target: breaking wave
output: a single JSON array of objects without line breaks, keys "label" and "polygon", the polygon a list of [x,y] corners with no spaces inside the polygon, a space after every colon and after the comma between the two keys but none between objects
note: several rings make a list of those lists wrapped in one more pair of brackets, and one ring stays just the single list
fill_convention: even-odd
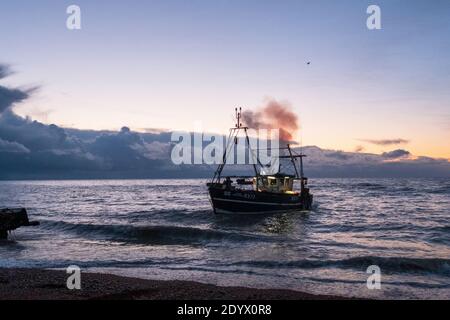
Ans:
[{"label": "breaking wave", "polygon": [[88,238],[102,238],[122,242],[141,243],[159,245],[177,245],[200,244],[207,242],[222,241],[264,241],[267,237],[252,234],[240,233],[229,231],[224,231],[191,227],[160,225],[142,226],[124,225],[78,224],[61,221],[43,221],[42,226],[47,229],[65,232]]},{"label": "breaking wave", "polygon": [[383,257],[363,256],[361,257],[356,257],[340,260],[299,260],[283,262],[269,261],[242,261],[234,263],[232,265],[250,266],[264,268],[295,268],[306,269],[330,267],[358,269],[365,271],[368,266],[375,265],[379,266],[383,272],[392,273],[434,273],[446,276],[450,276],[450,259],[440,259],[436,258],[426,259],[413,258],[395,257]]}]

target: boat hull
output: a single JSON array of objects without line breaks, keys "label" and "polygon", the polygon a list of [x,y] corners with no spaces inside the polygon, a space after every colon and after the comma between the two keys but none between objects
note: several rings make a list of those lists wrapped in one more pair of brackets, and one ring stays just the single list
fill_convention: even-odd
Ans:
[{"label": "boat hull", "polygon": [[213,208],[215,213],[226,213],[257,214],[281,212],[292,211],[310,210],[312,205],[312,195],[308,193],[300,194],[291,194],[263,192],[258,192],[251,190],[240,190],[242,189],[228,190],[219,188],[209,187],[209,193]]}]

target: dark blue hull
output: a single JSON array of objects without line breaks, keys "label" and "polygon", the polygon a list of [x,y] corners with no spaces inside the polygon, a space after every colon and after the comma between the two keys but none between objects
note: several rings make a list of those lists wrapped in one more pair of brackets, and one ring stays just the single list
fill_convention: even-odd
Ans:
[{"label": "dark blue hull", "polygon": [[238,189],[232,190],[228,190],[216,187],[210,187],[209,191],[212,204],[215,213],[240,213],[249,214],[268,213],[290,211],[311,210],[313,196],[306,191],[302,194],[270,193],[271,192],[258,192],[251,190],[244,190]]}]

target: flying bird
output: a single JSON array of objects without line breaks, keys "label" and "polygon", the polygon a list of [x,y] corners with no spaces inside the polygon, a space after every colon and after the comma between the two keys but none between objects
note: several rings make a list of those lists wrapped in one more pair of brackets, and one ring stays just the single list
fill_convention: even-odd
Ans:
[{"label": "flying bird", "polygon": [[307,65],[310,65],[312,63],[309,61],[308,60]]}]

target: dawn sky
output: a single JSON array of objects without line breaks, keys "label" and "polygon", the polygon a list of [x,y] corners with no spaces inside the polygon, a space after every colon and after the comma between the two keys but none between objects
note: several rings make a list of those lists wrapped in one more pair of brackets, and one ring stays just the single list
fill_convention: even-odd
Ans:
[{"label": "dawn sky", "polygon": [[[19,1],[0,3],[0,63],[10,64],[17,73],[1,83],[13,86],[39,86],[40,90],[14,110],[21,115],[27,115],[42,122],[83,129],[119,129],[125,125],[139,132],[151,128],[194,130],[198,121],[202,122],[204,131],[225,133],[231,124],[234,106],[254,109],[262,104],[267,97],[289,102],[301,119],[303,144],[350,151],[361,145],[365,151],[378,153],[403,148],[416,155],[450,158],[450,1],[378,1],[253,1],[249,0],[231,1]],[[82,12],[82,30],[71,31],[66,28],[66,7],[71,4],[80,5]],[[368,30],[366,26],[368,4],[379,4],[382,15],[382,30]],[[392,140],[396,138],[409,141],[388,145],[375,144],[366,140]]]}]

